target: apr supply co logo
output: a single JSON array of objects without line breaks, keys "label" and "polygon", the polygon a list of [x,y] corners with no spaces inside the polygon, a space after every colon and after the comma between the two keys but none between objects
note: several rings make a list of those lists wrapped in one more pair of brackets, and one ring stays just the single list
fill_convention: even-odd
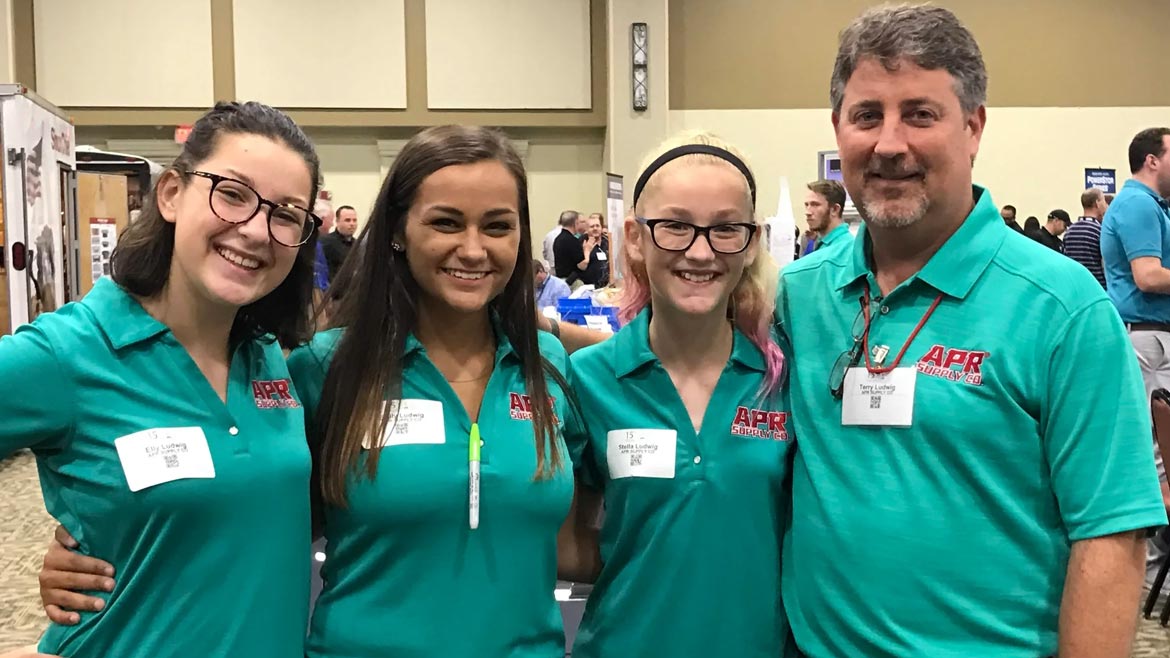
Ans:
[{"label": "apr supply co logo", "polygon": [[950,348],[936,344],[918,361],[917,368],[918,372],[923,375],[976,386],[982,386],[983,376],[982,368],[991,353],[984,351]]},{"label": "apr supply co logo", "polygon": [[789,413],[753,409],[743,406],[738,406],[730,431],[731,435],[781,441],[787,441],[789,437],[786,425],[789,417]]},{"label": "apr supply co logo", "polygon": [[[532,404],[530,396],[523,394],[513,392],[509,394],[509,401],[510,417],[514,420],[532,420]],[[554,411],[554,422],[555,420],[555,407],[556,399],[550,397],[550,404]]]},{"label": "apr supply co logo", "polygon": [[287,408],[296,408],[300,406],[296,399],[291,395],[289,379],[279,380],[253,380],[252,385],[254,397],[257,408],[262,409]]}]

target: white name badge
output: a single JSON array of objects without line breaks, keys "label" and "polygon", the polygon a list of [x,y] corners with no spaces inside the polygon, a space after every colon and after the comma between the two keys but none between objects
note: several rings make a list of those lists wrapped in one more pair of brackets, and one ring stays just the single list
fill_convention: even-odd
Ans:
[{"label": "white name badge", "polygon": [[636,477],[673,479],[675,475],[677,432],[673,430],[651,429],[627,429],[611,431],[607,433],[607,461],[611,478],[615,479]]},{"label": "white name badge", "polygon": [[910,427],[913,421],[914,397],[917,369],[912,367],[900,367],[887,374],[871,374],[864,368],[850,368],[846,373],[844,383],[842,413],[842,424],[848,426],[877,426]]},{"label": "white name badge", "polygon": [[374,443],[368,434],[363,441],[363,448],[368,449],[400,445],[445,444],[445,429],[442,403],[433,400],[406,399],[387,401],[389,419],[387,428],[380,440]]},{"label": "white name badge", "polygon": [[603,251],[599,251],[597,254],[597,259],[600,261],[607,261],[608,259],[607,254]]},{"label": "white name badge", "polygon": [[164,483],[183,479],[214,478],[215,472],[206,436],[200,427],[183,427],[179,428],[160,428],[142,431],[115,439],[114,443],[130,490],[135,492]]}]

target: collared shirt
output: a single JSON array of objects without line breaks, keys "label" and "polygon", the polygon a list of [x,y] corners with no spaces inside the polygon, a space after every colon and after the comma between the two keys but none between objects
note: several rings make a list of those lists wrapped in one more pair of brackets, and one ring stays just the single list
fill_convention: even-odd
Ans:
[{"label": "collared shirt", "polygon": [[1101,252],[1101,222],[1094,217],[1081,217],[1077,222],[1070,226],[1064,237],[1064,253],[1088,269],[1105,289],[1106,283]]},{"label": "collared shirt", "polygon": [[[471,531],[468,522],[468,443],[472,423],[459,398],[414,336],[409,337],[403,362],[403,399],[438,403],[439,414],[427,412],[389,430],[374,478],[365,477],[364,453],[348,483],[348,507],[324,506],[324,527],[329,554],[321,572],[326,585],[315,607],[305,654],[311,658],[405,656],[563,658],[565,641],[560,611],[555,598],[558,530],[568,513],[573,491],[571,468],[561,434],[556,437],[566,465],[551,478],[536,479],[537,461],[530,403],[519,357],[497,326],[498,350],[477,421],[482,441],[480,527]],[[290,354],[289,365],[312,427],[330,362],[342,336],[341,329],[318,334],[311,343]],[[567,355],[555,337],[540,332],[541,353],[561,372],[567,372]],[[548,383],[559,420],[567,419],[567,395],[549,378]],[[321,440],[314,428],[309,440]]]},{"label": "collared shirt", "polygon": [[598,244],[593,247],[590,253],[590,259],[585,271],[581,271],[580,278],[583,283],[600,288],[608,285],[610,263],[608,254],[609,248],[608,239],[603,237]]},{"label": "collared shirt", "polygon": [[582,241],[567,229],[562,228],[560,233],[554,241],[554,257],[553,266],[555,275],[570,284],[581,278],[581,271],[577,266],[584,258]]},{"label": "collared shirt", "polygon": [[569,285],[562,280],[550,274],[549,274],[546,279],[544,284],[536,289],[536,308],[539,311],[547,307],[556,307],[558,300],[569,297],[572,294]]},{"label": "collared shirt", "polygon": [[1125,322],[1170,322],[1170,295],[1143,292],[1135,284],[1131,262],[1139,257],[1153,257],[1158,259],[1163,267],[1170,268],[1170,214],[1165,200],[1161,198],[1148,186],[1131,178],[1124,185],[1108,209],[1102,222],[1101,245],[1109,296]]},{"label": "collared shirt", "polygon": [[554,244],[557,237],[559,236],[563,229],[558,225],[547,233],[543,240],[542,247],[542,258],[549,266],[553,265],[555,261]]},{"label": "collared shirt", "polygon": [[353,247],[355,240],[353,236],[347,236],[335,231],[321,237],[320,242],[323,248],[329,271],[330,281],[336,277]]},{"label": "collared shirt", "polygon": [[[766,364],[760,350],[736,330],[731,355],[710,400],[701,427],[697,432],[669,374],[650,348],[648,309],[607,341],[572,354],[572,380],[588,430],[582,435],[566,435],[581,476],[604,491],[606,515],[601,532],[601,555],[604,566],[589,599],[572,653],[575,658],[635,656],[774,658],[782,655],[787,627],[779,595],[780,540],[788,509],[784,486],[790,448],[794,443],[785,395],[760,400]],[[626,446],[648,431],[663,435],[652,453]]]},{"label": "collared shirt", "polygon": [[[1162,524],[1167,521],[1150,451],[1151,424],[1142,382],[1125,329],[1098,283],[1081,266],[1024,238],[1005,227],[988,192],[976,186],[972,213],[918,273],[883,298],[870,265],[871,240],[863,227],[851,250],[833,250],[825,257],[798,261],[783,271],[777,318],[791,340],[793,417],[801,442],[793,465],[793,523],[785,539],[783,586],[785,604],[797,643],[809,656],[1044,656],[1056,653],[1059,610],[1072,542]],[[865,294],[875,295],[869,345],[888,347],[888,366],[941,293],[940,305],[906,348],[903,365],[916,371],[911,427],[842,426],[842,402],[831,396],[829,383],[839,354],[848,349]]]},{"label": "collared shirt", "polygon": [[[0,343],[0,454],[27,447],[36,453],[46,508],[79,542],[81,553],[111,562],[116,571],[115,591],[91,593],[107,602],[102,612],[80,612],[80,625],[50,626],[40,643],[40,652],[64,656],[116,656],[134,658],[173,656],[245,656],[283,658],[302,655],[309,596],[309,452],[304,438],[303,411],[293,394],[283,354],[276,342],[250,341],[236,346],[231,361],[225,404],[172,333],[109,277],[99,280],[84,299],[22,327]],[[173,479],[169,469],[187,470],[200,452],[209,455],[211,471],[199,469],[199,476]],[[149,484],[150,477],[159,483],[131,492],[131,482]]]},{"label": "collared shirt", "polygon": [[854,237],[850,231],[847,223],[843,222],[836,227],[822,238],[817,240],[815,250],[820,250],[839,242],[851,241]]},{"label": "collared shirt", "polygon": [[1037,242],[1059,253],[1063,253],[1064,247],[1061,238],[1049,232],[1046,227],[1042,227],[1030,233],[1026,233],[1027,237],[1031,238]]}]

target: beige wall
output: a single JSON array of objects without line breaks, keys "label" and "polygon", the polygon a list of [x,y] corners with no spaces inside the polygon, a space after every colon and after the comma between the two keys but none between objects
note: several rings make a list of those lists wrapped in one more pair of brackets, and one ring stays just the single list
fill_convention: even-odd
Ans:
[{"label": "beige wall", "polygon": [[36,82],[37,92],[59,106],[162,107],[208,107],[213,101],[212,62],[210,3],[206,0],[36,0],[34,5]]},{"label": "beige wall", "polygon": [[[624,176],[626,208],[628,212],[634,185],[639,172],[639,166],[646,153],[663,141],[671,131],[671,115],[668,104],[669,98],[668,52],[669,46],[667,0],[608,0],[609,29],[608,34],[608,76],[609,104],[605,163],[607,171]],[[648,83],[648,109],[640,112],[632,109],[631,52],[631,25],[634,21],[647,23],[649,53],[647,65]]]},{"label": "beige wall", "polygon": [[326,3],[315,0],[237,0],[233,5],[235,84],[237,98],[260,99],[267,103],[284,107],[344,108],[406,108],[405,22],[403,0],[345,0],[344,4]]},{"label": "beige wall", "polygon": [[[1063,208],[1075,217],[1079,210],[1079,194],[1084,188],[1083,168],[1088,167],[1116,168],[1119,186],[1128,178],[1127,147],[1134,134],[1144,128],[1170,123],[1170,107],[1142,108],[989,108],[988,122],[974,172],[975,183],[988,187],[997,205],[1017,205],[1020,221],[1029,214],[1043,218],[1053,208]],[[779,176],[788,176],[797,223],[803,227],[803,185],[817,177],[817,152],[837,148],[828,110],[693,110],[671,112],[672,128],[709,129],[734,142],[746,152],[758,180],[760,212],[766,216],[775,213],[779,191]]]},{"label": "beige wall", "polygon": [[7,83],[16,81],[13,46],[14,46],[12,13],[12,0],[0,0],[0,82]]},{"label": "beige wall", "polygon": [[[1165,46],[1170,28],[1170,4],[1165,0],[1125,0],[1110,3],[1096,0],[935,0],[935,4],[951,8],[968,26],[979,41],[990,75],[989,102],[998,107],[1170,106],[1170,84],[1164,83]],[[816,108],[826,106],[838,32],[869,6],[883,4],[884,0],[846,0],[798,2],[791,0],[671,0],[671,102],[674,109]]]},{"label": "beige wall", "polygon": [[427,105],[433,109],[587,109],[591,107],[591,21],[589,0],[427,0],[426,5],[426,49]]}]

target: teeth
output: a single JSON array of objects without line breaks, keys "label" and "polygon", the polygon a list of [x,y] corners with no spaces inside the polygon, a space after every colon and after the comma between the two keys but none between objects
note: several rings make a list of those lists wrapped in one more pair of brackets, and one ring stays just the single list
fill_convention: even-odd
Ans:
[{"label": "teeth", "polygon": [[713,273],[697,274],[687,272],[683,272],[679,275],[684,279],[692,282],[703,283],[712,280],[715,276]]},{"label": "teeth", "polygon": [[474,272],[444,268],[445,272],[457,278],[465,280],[479,280],[485,277],[488,273],[484,272]]},{"label": "teeth", "polygon": [[247,269],[258,269],[260,266],[260,262],[256,260],[242,256],[222,248],[218,248],[217,253],[230,262]]}]

